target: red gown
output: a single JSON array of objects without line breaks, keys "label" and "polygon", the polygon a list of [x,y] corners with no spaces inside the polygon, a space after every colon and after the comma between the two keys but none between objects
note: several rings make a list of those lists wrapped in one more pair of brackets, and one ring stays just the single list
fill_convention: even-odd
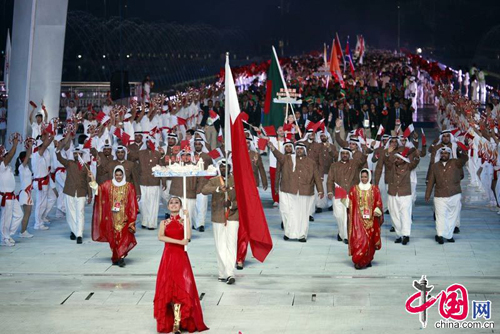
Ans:
[{"label": "red gown", "polygon": [[[174,319],[173,304],[181,304],[180,312],[181,316],[180,328],[191,332],[208,330],[208,328],[203,321],[203,315],[195,280],[187,252],[184,251],[184,246],[170,243],[165,243],[163,255],[158,270],[154,303],[154,316],[157,321],[157,331],[161,333],[170,333],[173,329]],[[184,239],[184,228],[180,220],[179,215],[170,217],[171,222],[165,226],[165,236],[175,239],[180,240]]]},{"label": "red gown", "polygon": [[[353,263],[362,268],[368,265],[374,258],[375,251],[381,249],[380,227],[383,222],[383,215],[380,217],[374,217],[374,211],[377,207],[383,212],[382,200],[378,186],[372,185],[370,189],[366,191],[361,191],[357,185],[351,188],[349,195],[350,206],[349,211],[348,237],[349,243],[349,255],[351,255]],[[366,207],[368,213],[371,218],[363,218],[364,211],[362,207]]]},{"label": "red gown", "polygon": [[[127,256],[128,252],[135,247],[137,243],[134,234],[128,229],[131,228],[135,231],[135,223],[137,216],[138,206],[135,189],[132,184],[127,182],[124,186],[117,187],[113,185],[112,180],[108,180],[99,186],[97,194],[95,197],[92,224],[92,240],[99,242],[108,242],[112,251],[112,261],[116,262],[121,258]],[[111,211],[115,203],[119,203],[120,210],[117,214]]]}]

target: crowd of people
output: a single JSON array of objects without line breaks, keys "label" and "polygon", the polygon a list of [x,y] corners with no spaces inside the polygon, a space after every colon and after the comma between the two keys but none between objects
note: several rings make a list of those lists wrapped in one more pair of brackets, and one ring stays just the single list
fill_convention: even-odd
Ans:
[{"label": "crowd of people", "polygon": [[[337,227],[332,230],[338,241],[345,243],[356,269],[370,268],[376,250],[381,248],[381,227],[385,217],[390,217],[395,242],[406,246],[410,241],[417,182],[416,168],[423,156],[430,155],[424,200],[429,201],[433,192],[437,243],[455,242],[453,235],[460,232],[461,181],[467,168],[473,185],[486,192],[491,206],[499,207],[498,158],[500,101],[490,96],[484,112],[473,95],[469,98],[462,77],[438,76],[423,69],[406,56],[389,52],[373,51],[366,54],[354,75],[346,74],[344,86],[317,71],[325,62],[317,55],[295,57],[282,62],[287,87],[301,93],[303,104],[286,115],[283,107],[283,124],[276,128],[262,123],[266,100],[265,71],[238,74],[240,109],[246,113],[245,133],[256,186],[271,192],[273,205],[279,207],[284,240],[307,243],[309,224],[319,212],[332,211]],[[110,243],[112,264],[124,267],[126,257],[136,244],[136,220],[143,230],[158,230],[158,239],[166,244],[159,270],[155,300],[155,316],[160,331],[205,329],[193,275],[184,246],[189,243],[192,230],[204,233],[209,197],[220,283],[235,284],[234,270],[244,268],[248,242],[238,229],[238,212],[231,158],[225,151],[222,130],[225,126],[224,87],[222,82],[188,90],[169,97],[151,92],[152,85],[148,79],[139,100],[133,99],[128,107],[108,103],[98,113],[92,106],[80,111],[72,101],[62,117],[49,120],[45,108],[32,104],[30,137],[23,142],[20,136],[12,136],[7,151],[3,133],[0,149],[0,179],[2,246],[16,246],[14,238],[20,228],[19,238],[33,238],[27,227],[34,206],[34,230],[49,230],[49,215],[54,209],[56,217],[65,217],[69,227],[69,238],[79,244],[83,243],[86,222],[92,218],[92,240]],[[203,158],[204,166],[216,165],[220,175],[212,178],[192,177],[184,185],[181,179],[154,177],[151,169],[174,162],[194,164]],[[438,109],[440,136],[428,146],[424,134],[414,130],[416,111],[425,104],[434,104]],[[162,203],[171,214],[164,220],[158,220]],[[3,104],[0,108],[0,132],[7,117]],[[93,205],[93,217],[85,217],[85,205]],[[265,168],[263,156],[269,156],[269,172]],[[19,174],[20,186],[16,187],[15,174]],[[16,159],[16,169],[10,167]],[[18,154],[19,146],[26,149]]]}]

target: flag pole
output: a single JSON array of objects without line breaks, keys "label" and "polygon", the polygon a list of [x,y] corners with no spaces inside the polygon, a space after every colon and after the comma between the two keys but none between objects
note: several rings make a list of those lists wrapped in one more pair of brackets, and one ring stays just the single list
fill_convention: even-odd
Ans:
[{"label": "flag pole", "polygon": [[[186,211],[187,209],[187,201],[186,180],[186,176],[184,175],[182,176],[183,180],[183,201],[185,206],[186,204]],[[184,221],[184,239],[187,239],[187,232],[186,219]],[[187,245],[184,245],[184,250],[187,251]],[[191,217],[188,218],[191,219]],[[190,222],[189,222],[190,224],[192,223]]]},{"label": "flag pole", "polygon": [[[286,82],[283,75],[280,64],[279,63],[279,59],[277,56],[274,46],[272,46],[273,53],[275,57],[278,66],[278,70],[280,74],[287,98],[291,98],[287,87]],[[296,119],[294,110],[293,105],[290,104],[290,108],[292,109],[292,114],[294,118],[295,123],[297,126],[299,132],[299,136],[302,137],[302,134],[298,125],[297,119]],[[287,106],[288,108],[288,103],[287,102]],[[287,110],[287,115],[288,113],[288,109]]]}]

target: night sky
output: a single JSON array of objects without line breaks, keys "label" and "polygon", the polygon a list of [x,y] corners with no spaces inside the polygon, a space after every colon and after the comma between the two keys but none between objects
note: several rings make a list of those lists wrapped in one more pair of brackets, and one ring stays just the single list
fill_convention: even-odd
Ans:
[{"label": "night sky", "polygon": [[[343,46],[349,34],[352,49],[356,41],[355,34],[363,34],[368,47],[395,49],[397,45],[398,27],[398,16],[400,20],[400,45],[412,51],[419,47],[423,48],[425,55],[455,65],[469,66],[476,61],[492,71],[500,72],[500,1],[448,0],[419,0],[407,1],[385,0],[374,1],[358,0],[303,1],[297,0],[211,1],[201,0],[179,1],[139,0],[69,0],[69,13],[85,13],[104,21],[121,15],[123,20],[137,20],[143,23],[176,23],[186,32],[191,26],[198,30],[208,26],[220,38],[214,53],[220,55],[226,50],[238,49],[238,58],[268,57],[270,45],[277,45],[279,40],[285,40],[284,55],[293,55],[321,49],[324,42],[330,45],[335,32],[339,33]],[[12,24],[12,9],[14,0],[0,0],[0,50],[4,50],[6,31]],[[73,52],[79,52],[86,47],[76,38],[66,42],[65,59],[73,59]],[[228,31],[237,38],[225,39]]]}]

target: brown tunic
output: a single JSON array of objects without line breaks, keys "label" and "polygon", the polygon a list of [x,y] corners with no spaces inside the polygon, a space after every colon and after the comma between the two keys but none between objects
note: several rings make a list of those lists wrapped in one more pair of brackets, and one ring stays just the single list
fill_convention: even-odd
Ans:
[{"label": "brown tunic", "polygon": [[[217,176],[210,179],[207,184],[204,185],[202,189],[202,194],[207,195],[212,194],[211,212],[212,218],[212,222],[219,223],[226,223],[225,214],[225,208],[224,203],[226,200],[224,192],[220,192],[218,191],[221,185],[221,178]],[[234,179],[232,174],[229,175],[227,185],[230,189],[227,193],[228,194],[228,198],[231,202],[231,206],[229,212],[228,220],[234,221],[238,221],[239,219],[238,209],[236,197],[236,192],[234,188]]]},{"label": "brown tunic", "polygon": [[304,196],[314,196],[314,184],[319,192],[323,193],[324,190],[316,163],[311,159],[305,156],[303,157],[296,157],[296,162],[295,171],[293,171],[292,155],[285,155],[275,148],[273,148],[272,151],[278,161],[281,165],[281,169],[280,173],[281,177],[280,187],[281,191],[295,195],[298,194]]},{"label": "brown tunic", "polygon": [[418,150],[416,150],[408,156],[410,163],[404,162],[402,165],[396,166],[395,162],[396,158],[396,154],[390,154],[388,158],[386,155],[386,179],[388,186],[388,194],[392,196],[407,196],[411,195],[411,171],[417,167],[420,161],[420,154]]},{"label": "brown tunic", "polygon": [[308,153],[308,157],[312,158],[316,163],[319,167],[319,172],[321,177],[329,172],[330,167],[338,158],[338,152],[334,144],[329,145],[325,143],[320,143],[314,142],[316,143],[311,144]]},{"label": "brown tunic", "polygon": [[[260,184],[259,179],[262,179],[262,184],[263,188],[267,188],[268,184],[267,178],[263,163],[260,154],[254,151],[249,151],[249,155],[252,166],[254,177],[256,184],[257,188]],[[260,173],[260,178],[259,176]]]},{"label": "brown tunic", "polygon": [[445,165],[441,162],[434,163],[430,168],[429,177],[426,190],[426,198],[430,197],[433,188],[435,185],[435,197],[449,197],[461,193],[461,187],[460,185],[462,169],[468,160],[468,155],[461,152],[460,151],[457,159],[450,159]]},{"label": "brown tunic", "polygon": [[139,185],[144,186],[160,186],[163,178],[157,178],[153,176],[152,172],[152,168],[158,165],[164,165],[164,160],[159,152],[148,149],[144,150],[141,150],[137,152],[129,152],[129,160],[138,163]]},{"label": "brown tunic", "polygon": [[57,151],[56,155],[58,160],[66,169],[66,179],[63,190],[63,193],[69,196],[74,197],[83,197],[90,196],[92,193],[91,189],[89,185],[90,180],[88,176],[88,169],[84,166],[80,169],[78,162],[72,160],[68,160],[62,157],[61,153]]},{"label": "brown tunic", "polygon": [[[199,157],[203,159],[204,165],[204,169],[207,170],[208,166],[214,163],[212,159],[208,154],[203,152],[199,153],[198,152],[194,152],[195,155],[199,155]],[[197,194],[201,193],[201,190],[206,183],[210,180],[204,177],[200,177],[198,181],[199,184],[197,186]]]},{"label": "brown tunic", "polygon": [[359,183],[359,174],[363,166],[366,162],[366,156],[363,155],[363,157],[358,157],[351,159],[346,162],[338,161],[332,164],[330,168],[328,173],[327,186],[328,193],[334,193],[335,189],[335,183],[342,187],[348,193],[351,187]]},{"label": "brown tunic", "polygon": [[98,158],[98,164],[97,169],[96,182],[100,185],[104,183],[104,182],[112,179],[112,174],[111,176],[108,172],[107,164],[113,160],[113,155],[105,156],[103,152],[99,152],[94,148],[91,149],[91,154],[96,158]]}]

